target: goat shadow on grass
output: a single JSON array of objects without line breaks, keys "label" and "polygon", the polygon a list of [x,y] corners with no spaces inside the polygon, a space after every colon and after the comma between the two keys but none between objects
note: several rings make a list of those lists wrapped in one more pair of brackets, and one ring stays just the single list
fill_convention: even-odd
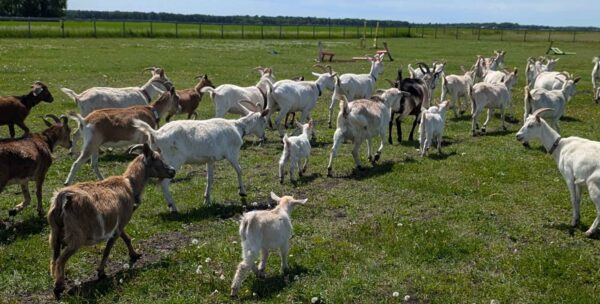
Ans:
[{"label": "goat shadow on grass", "polygon": [[453,117],[448,119],[449,121],[456,122],[471,121],[472,119],[473,118],[469,115],[467,115],[463,114],[458,117],[453,116]]},{"label": "goat shadow on grass", "polygon": [[[419,148],[419,144],[418,140],[411,140],[413,141],[407,140],[402,140],[402,142],[398,143],[399,146],[410,147],[417,149]],[[397,141],[393,141],[393,145],[397,143]],[[385,142],[388,143],[389,145],[389,142]]]},{"label": "goat shadow on grass", "polygon": [[388,160],[380,163],[376,163],[374,166],[365,168],[360,170],[354,167],[352,171],[349,175],[334,175],[333,178],[351,179],[360,180],[366,179],[374,177],[385,174],[391,171],[394,165],[394,161]]},{"label": "goat shadow on grass", "polygon": [[0,220],[0,245],[7,245],[17,240],[36,235],[43,231],[44,227],[48,224],[46,218],[35,215],[30,217],[25,220],[14,223],[10,220],[6,221],[4,220]]},{"label": "goat shadow on grass", "polygon": [[431,151],[429,153],[426,157],[433,160],[444,160],[452,156],[453,156],[457,155],[456,151],[448,152],[450,153],[444,152],[443,153],[443,149],[441,154],[437,153],[437,149],[435,149],[435,152]]},{"label": "goat shadow on grass", "polygon": [[[260,279],[256,278],[252,285],[251,290],[256,293],[258,297],[264,299],[271,298],[275,295],[280,293],[284,289],[290,285],[291,285],[295,276],[300,276],[304,274],[308,273],[308,269],[300,265],[292,264],[288,270],[287,273],[283,274],[280,273],[276,275],[268,276],[264,279]],[[249,296],[241,298],[242,301],[256,299],[250,295]]]},{"label": "goat shadow on grass", "polygon": [[560,121],[571,122],[581,122],[581,120],[573,117],[567,116],[562,116],[560,119]]},{"label": "goat shadow on grass", "polygon": [[177,221],[187,223],[201,221],[207,219],[216,219],[214,218],[227,219],[241,214],[244,210],[243,206],[238,202],[235,202],[224,205],[214,203],[210,205],[192,209],[184,213],[179,212],[177,213],[169,212],[161,213],[160,216],[164,221]]},{"label": "goat shadow on grass", "polygon": [[[578,230],[582,233],[586,232],[589,228],[589,226],[580,223],[578,226],[574,227],[567,223],[551,223],[549,224],[544,224],[543,227],[545,228],[549,228],[565,232],[569,234],[571,236],[575,236],[575,234]],[[597,230],[590,238],[596,240],[600,240],[600,232],[599,234]]]},{"label": "goat shadow on grass", "polygon": [[511,131],[510,129],[504,130],[501,128],[499,128],[492,131],[488,131],[484,133],[479,132],[477,136],[500,136],[505,136],[513,133],[516,131]]},{"label": "goat shadow on grass", "polygon": [[[309,175],[304,174],[303,176],[298,178],[295,182],[291,183],[295,186],[300,186],[307,185],[311,183],[318,178],[323,176],[319,173],[312,173]],[[289,179],[289,173],[288,175],[288,181]],[[284,181],[285,183],[285,179],[284,177]]]},{"label": "goat shadow on grass", "polygon": [[108,277],[99,280],[98,277],[90,278],[79,285],[75,285],[71,282],[63,295],[75,296],[84,299],[84,303],[97,303],[103,296],[112,291],[120,288],[118,286],[132,280],[144,271],[148,270],[168,267],[168,264],[158,260],[158,262],[152,263],[139,268],[134,268],[126,270],[122,269],[112,275],[107,273]]}]

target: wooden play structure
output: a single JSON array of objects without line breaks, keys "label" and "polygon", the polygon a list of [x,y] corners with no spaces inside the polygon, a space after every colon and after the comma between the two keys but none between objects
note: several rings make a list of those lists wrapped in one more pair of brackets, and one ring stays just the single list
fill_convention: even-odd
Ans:
[{"label": "wooden play structure", "polygon": [[[317,57],[315,61],[320,63],[326,61],[332,62],[335,55],[335,53],[331,51],[324,50],[322,42],[318,41],[318,53]],[[394,61],[393,57],[392,57],[386,42],[383,42],[384,49],[376,50],[376,54],[380,55],[385,54],[390,61]],[[357,56],[350,59],[343,60],[339,59],[336,59],[337,62],[348,62],[360,60],[368,60],[370,56],[366,55],[364,56]]]},{"label": "wooden play structure", "polygon": [[318,47],[319,51],[318,56],[316,61],[319,62],[323,62],[325,59],[325,57],[329,56],[329,62],[331,62],[332,61],[334,56],[335,56],[335,53],[328,51],[323,50],[323,46],[321,41],[318,42]]},{"label": "wooden play structure", "polygon": [[[393,57],[392,57],[387,45],[387,42],[383,42],[384,49],[375,51],[377,52],[375,53],[379,55],[384,54],[388,56],[389,61],[394,61]],[[355,57],[352,57],[352,60],[356,61],[357,60],[366,60],[370,57],[366,56],[359,56]]]},{"label": "wooden play structure", "polygon": [[554,41],[551,41],[549,46],[546,52],[546,54],[551,54],[551,53],[555,55],[574,55],[577,53],[571,52],[567,52],[563,51],[557,47],[553,47],[553,45]]}]

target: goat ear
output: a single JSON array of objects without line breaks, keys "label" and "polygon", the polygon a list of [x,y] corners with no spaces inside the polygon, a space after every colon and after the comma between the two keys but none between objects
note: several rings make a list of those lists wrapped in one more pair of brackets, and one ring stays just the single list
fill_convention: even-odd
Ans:
[{"label": "goat ear", "polygon": [[143,154],[144,156],[144,160],[147,161],[152,158],[153,152],[148,143],[144,143],[142,149]]},{"label": "goat ear", "polygon": [[577,77],[573,80],[575,84],[576,83],[581,79],[581,78],[582,77]]},{"label": "goat ear", "polygon": [[171,86],[170,91],[169,89],[170,94],[175,95],[176,93],[175,87],[173,86]]},{"label": "goat ear", "polygon": [[53,125],[44,118],[42,118],[46,126],[49,127]]},{"label": "goat ear", "polygon": [[271,195],[271,199],[272,199],[277,202],[279,202],[281,198],[278,196],[273,192],[271,192],[270,195]]},{"label": "goat ear", "polygon": [[295,204],[299,204],[303,205],[309,200],[307,199],[304,199],[300,200],[293,200],[292,202]]}]

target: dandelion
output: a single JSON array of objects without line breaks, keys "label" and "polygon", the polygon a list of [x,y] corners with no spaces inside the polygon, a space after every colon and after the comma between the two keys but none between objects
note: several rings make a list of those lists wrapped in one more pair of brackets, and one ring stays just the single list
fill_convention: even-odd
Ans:
[{"label": "dandelion", "polygon": [[191,241],[193,245],[197,245],[199,243],[198,239],[194,238],[195,239],[191,239],[193,240]]},{"label": "dandelion", "polygon": [[123,269],[126,270],[130,269],[130,267],[129,263],[125,263],[124,265],[123,263]]},{"label": "dandelion", "polygon": [[219,278],[221,280],[225,280],[225,275],[223,274],[221,274]]},{"label": "dandelion", "polygon": [[293,279],[295,280],[293,281],[295,281],[299,280],[299,276],[297,275],[295,275]]},{"label": "dandelion", "polygon": [[400,223],[397,223],[398,228],[399,227],[402,227],[403,225],[403,224],[399,222]]},{"label": "dandelion", "polygon": [[404,297],[404,301],[409,301],[410,299],[410,295],[405,295]]},{"label": "dandelion", "polygon": [[499,304],[499,301],[494,299],[493,298],[490,302],[490,304]]},{"label": "dandelion", "polygon": [[399,295],[399,292],[395,291],[397,292],[393,292],[392,296],[395,297],[399,297],[400,293]]},{"label": "dandelion", "polygon": [[210,263],[212,261],[210,257],[208,257],[205,259],[205,263]]},{"label": "dandelion", "polygon": [[123,284],[123,280],[122,277],[119,281],[119,284]]},{"label": "dandelion", "polygon": [[319,298],[317,297],[312,297],[311,299],[311,303],[314,304],[318,302],[319,300]]},{"label": "dandelion", "polygon": [[81,281],[77,280],[74,281],[75,286],[79,287],[81,285]]},{"label": "dandelion", "polygon": [[197,269],[196,270],[196,274],[201,274],[202,270],[202,265],[198,265]]},{"label": "dandelion", "polygon": [[237,241],[233,241],[232,244],[235,244],[233,245],[237,244]]}]

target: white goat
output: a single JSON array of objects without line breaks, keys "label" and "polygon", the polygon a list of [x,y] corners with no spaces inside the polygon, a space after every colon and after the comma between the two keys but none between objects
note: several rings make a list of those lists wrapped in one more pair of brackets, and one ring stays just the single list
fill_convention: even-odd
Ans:
[{"label": "white goat", "polygon": [[296,112],[303,112],[299,121],[303,124],[309,118],[312,111],[316,104],[318,97],[322,95],[323,89],[334,91],[334,78],[337,74],[329,68],[329,72],[321,74],[315,73],[311,73],[318,78],[314,81],[305,81],[281,80],[274,84],[272,93],[269,96],[269,102],[268,109],[270,109],[268,120],[275,111],[279,111],[275,121],[275,125],[281,138],[284,136],[284,129],[281,121],[286,118],[287,113]]},{"label": "white goat", "polygon": [[302,130],[302,134],[296,136],[288,137],[286,133],[283,139],[283,152],[279,162],[279,173],[280,183],[283,183],[285,172],[286,161],[290,163],[290,179],[293,183],[295,180],[295,172],[296,168],[300,167],[300,162],[304,159],[304,163],[298,172],[298,173],[301,178],[306,171],[311,150],[310,139],[312,136],[314,125],[312,119],[308,123],[304,124],[297,123],[297,126]]},{"label": "white goat", "polygon": [[419,139],[421,156],[424,156],[432,143],[435,140],[437,144],[438,153],[442,154],[441,148],[445,122],[445,118],[449,102],[446,100],[441,103],[437,106],[433,106],[426,110],[423,110],[421,116],[421,123],[419,129],[420,138]]},{"label": "white goat", "polygon": [[576,78],[574,79],[567,79],[560,90],[547,90],[543,88],[538,88],[531,90],[527,90],[528,86],[524,88],[525,92],[524,107],[524,121],[527,117],[527,116],[538,109],[545,108],[549,108],[554,111],[548,113],[548,116],[552,117],[551,126],[558,132],[560,132],[559,125],[559,120],[564,114],[566,108],[567,96],[570,96],[575,89],[575,85],[581,78]]},{"label": "white goat", "polygon": [[518,77],[518,70],[516,66],[512,72],[506,70],[498,71],[488,71],[484,77],[483,81],[489,83],[504,83],[511,92],[513,87],[517,83]]},{"label": "white goat", "polygon": [[222,118],[228,113],[242,115],[246,115],[247,110],[256,112],[265,109],[267,102],[267,96],[272,89],[273,83],[275,79],[271,68],[266,68],[259,67],[255,68],[262,75],[256,86],[242,87],[236,85],[228,84],[221,85],[217,88],[205,87],[201,89],[201,93],[208,93],[215,105],[215,117]]},{"label": "white goat", "polygon": [[[575,77],[567,72],[563,71],[564,72],[543,72],[539,73],[534,82],[532,89],[539,88],[543,88],[547,90],[559,90],[563,87],[564,83],[567,79],[574,79]],[[576,90],[574,88],[567,97],[567,101],[570,101],[575,94]]]},{"label": "white goat", "polygon": [[501,112],[502,129],[506,131],[505,120],[505,109],[508,107],[512,107],[512,99],[510,89],[505,85],[506,79],[500,83],[489,83],[483,82],[475,84],[471,90],[472,112],[472,135],[475,136],[479,127],[477,119],[480,113],[486,108],[488,109],[486,119],[481,130],[484,134],[486,132],[486,128],[488,123],[492,117],[495,109],[500,108]]},{"label": "white goat", "polygon": [[[166,76],[164,70],[160,68],[152,67],[144,69],[144,71],[150,70],[153,76],[143,85],[139,87],[126,87],[122,88],[104,87],[93,87],[86,90],[79,94],[68,88],[61,88],[61,91],[69,97],[74,100],[79,110],[79,114],[84,117],[95,110],[109,108],[124,108],[137,105],[147,105],[156,96],[171,89],[172,85]],[[81,136],[81,131],[78,127],[73,134],[73,145],[70,150],[71,155],[76,153],[76,145]]]},{"label": "white goat", "polygon": [[329,106],[328,119],[328,124],[329,128],[332,128],[332,121],[333,109],[337,94],[341,94],[345,96],[347,100],[370,98],[375,90],[376,81],[384,71],[383,58],[384,54],[380,54],[368,59],[371,61],[371,67],[368,74],[356,74],[348,73],[340,75],[340,84],[334,92]]},{"label": "white goat", "polygon": [[[328,167],[328,176],[332,177],[332,167],[333,159],[336,155],[341,144],[348,140],[352,141],[354,145],[352,153],[357,169],[362,170],[362,164],[359,155],[360,147],[365,140],[367,141],[367,153],[369,161],[373,164],[378,161],[384,146],[385,136],[390,120],[392,111],[399,112],[401,106],[400,102],[402,98],[411,95],[396,88],[395,88],[386,89],[379,97],[382,101],[378,101],[367,99],[359,99],[349,102],[344,95],[337,95],[341,100],[339,104],[340,109],[337,119],[337,128],[334,134],[333,141],[333,146],[330,152]],[[375,156],[372,155],[372,137],[379,136],[381,140],[380,145]]]},{"label": "white goat", "polygon": [[[244,144],[243,137],[248,134],[253,134],[261,138],[264,137],[266,122],[265,117],[269,110],[265,110],[261,112],[253,112],[236,120],[228,120],[221,118],[215,118],[201,121],[183,120],[169,122],[157,130],[152,129],[146,122],[135,120],[134,126],[144,132],[151,138],[151,145],[156,145],[161,152],[163,159],[176,170],[186,163],[207,164],[207,180],[204,204],[210,204],[215,162],[226,158],[236,171],[239,187],[239,195],[243,197],[247,195],[242,178],[242,171],[238,160],[241,146]],[[172,212],[178,212],[175,203],[169,189],[171,179],[163,179],[161,183],[163,194]]]},{"label": "white goat", "polygon": [[458,117],[465,112],[461,103],[461,99],[468,98],[469,94],[470,87],[474,86],[474,80],[476,72],[474,69],[469,70],[465,71],[464,67],[460,66],[464,74],[462,75],[450,75],[442,77],[442,85],[441,100],[447,100],[447,95],[451,96],[452,100],[454,112],[455,117]]},{"label": "white goat", "polygon": [[484,58],[485,67],[489,70],[495,71],[500,67],[503,65],[506,52],[507,51],[501,50],[494,50],[494,56],[490,57]]},{"label": "white goat", "polygon": [[[271,198],[278,203],[277,207],[272,210],[251,211],[243,214],[240,223],[239,233],[241,238],[242,252],[242,262],[239,263],[231,286],[231,296],[237,296],[242,283],[247,275],[248,271],[252,270],[258,277],[264,277],[269,251],[273,249],[279,249],[281,258],[281,270],[285,273],[288,269],[288,261],[289,241],[292,236],[293,229],[290,216],[294,208],[299,205],[304,205],[308,199],[299,200],[289,196],[278,197],[275,193],[271,192]],[[260,252],[261,260],[258,268],[254,263]]]},{"label": "white goat", "polygon": [[580,205],[582,193],[582,186],[586,184],[589,195],[596,207],[597,215],[593,223],[585,233],[586,236],[591,237],[597,229],[600,219],[600,164],[598,161],[598,155],[600,155],[600,142],[574,137],[561,138],[559,133],[552,129],[540,116],[541,113],[550,109],[546,108],[542,108],[529,115],[525,121],[523,126],[516,135],[517,141],[526,142],[537,138],[541,139],[543,145],[550,155],[554,158],[570,192],[570,196],[573,209],[571,225],[576,228],[580,222]]},{"label": "white goat", "polygon": [[600,57],[594,57],[593,60],[594,66],[592,70],[591,76],[593,88],[594,100],[596,103],[600,103],[600,86],[598,86],[598,82],[600,81]]},{"label": "white goat", "polygon": [[[443,73],[445,69],[446,62],[444,61],[440,62],[434,61],[432,64],[432,68],[430,71],[429,68],[426,64],[422,63],[418,63],[416,64],[420,67],[418,69],[414,68],[412,68],[411,64],[408,64],[408,69],[410,78],[415,78],[422,79],[424,75],[429,73],[429,74],[437,72],[438,73]],[[427,69],[423,70],[423,68],[424,67]]]}]

